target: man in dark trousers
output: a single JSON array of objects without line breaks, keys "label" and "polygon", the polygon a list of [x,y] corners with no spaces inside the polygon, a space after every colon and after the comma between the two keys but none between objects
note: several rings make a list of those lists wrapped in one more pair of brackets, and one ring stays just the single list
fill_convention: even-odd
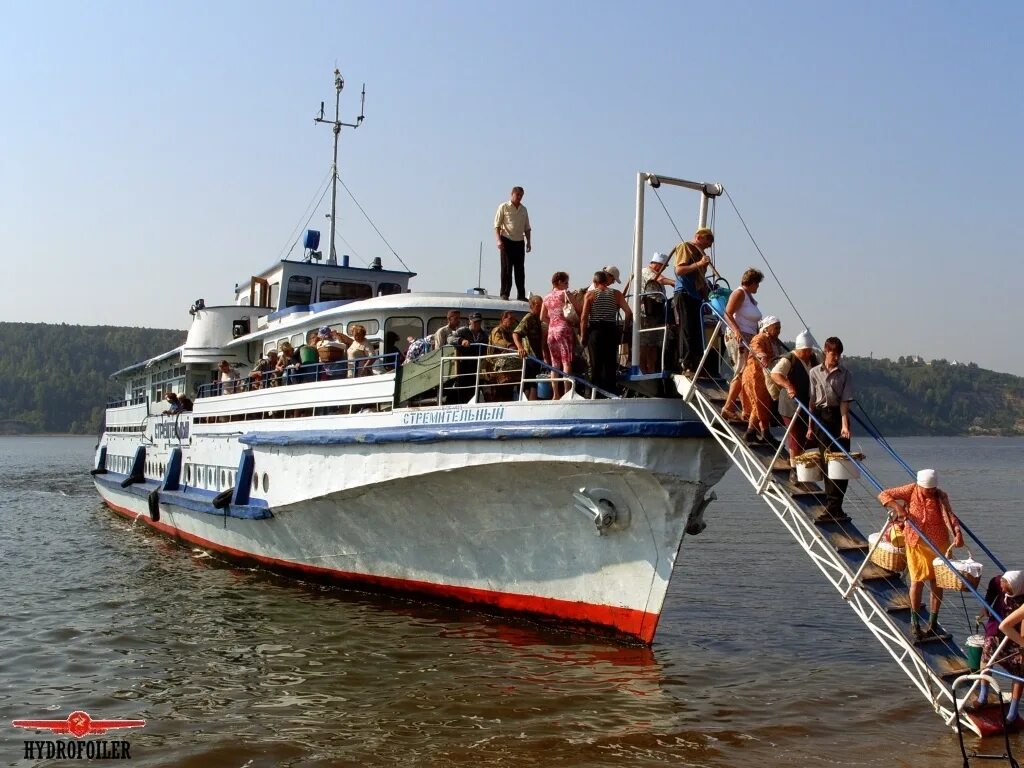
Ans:
[{"label": "man in dark trousers", "polygon": [[805,407],[809,407],[811,390],[809,371],[820,363],[814,351],[815,342],[810,332],[806,330],[797,335],[794,350],[780,357],[771,373],[771,378],[780,388],[778,403],[779,414],[787,428],[793,420],[797,421],[788,432],[787,445],[791,463],[790,482],[796,484],[796,472],[793,460],[805,450],[805,441],[808,424],[807,412],[797,407],[795,400]]},{"label": "man in dark trousers", "polygon": [[524,193],[523,187],[517,186],[512,188],[510,200],[501,204],[496,211],[494,222],[497,244],[501,258],[501,278],[500,295],[502,299],[510,299],[513,273],[514,270],[518,301],[528,301],[525,286],[525,254],[532,250],[531,228],[527,210],[521,203]]},{"label": "man in dark trousers", "polygon": [[[850,448],[850,403],[853,399],[852,378],[851,372],[840,363],[844,346],[838,337],[829,337],[823,346],[824,362],[812,368],[809,374],[811,389],[811,412],[830,434],[824,434],[813,422],[808,428],[806,436],[809,442],[816,437],[819,446],[826,451],[836,451],[836,443],[848,452]],[[826,508],[833,518],[844,518],[842,506],[849,480],[832,480],[826,477],[824,481],[826,493]],[[829,436],[835,437],[835,444]]]},{"label": "man in dark trousers", "polygon": [[711,261],[704,251],[714,243],[714,235],[710,229],[703,227],[697,230],[692,241],[679,243],[673,251],[674,271],[676,276],[673,306],[679,331],[679,361],[684,373],[689,375],[695,372],[703,354],[703,330],[700,305],[707,299],[709,289],[705,273]]},{"label": "man in dark trousers", "polygon": [[[469,325],[461,327],[450,336],[449,343],[455,347],[458,356],[478,358],[488,353],[488,343],[489,335],[482,325],[482,315],[478,311],[469,315]],[[474,396],[477,375],[484,361],[476,359],[459,360],[458,367],[458,383],[454,392],[455,402],[466,403]]]}]

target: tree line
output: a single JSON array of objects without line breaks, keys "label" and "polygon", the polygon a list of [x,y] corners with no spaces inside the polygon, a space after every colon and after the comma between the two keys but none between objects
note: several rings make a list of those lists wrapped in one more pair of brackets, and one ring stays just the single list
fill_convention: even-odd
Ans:
[{"label": "tree line", "polygon": [[106,402],[123,396],[123,385],[116,384],[109,378],[113,372],[182,344],[186,335],[186,331],[174,330],[104,326],[84,326],[61,324],[0,322],[0,433],[97,433],[102,427]]},{"label": "tree line", "polygon": [[[180,330],[58,324],[0,323],[0,433],[96,433],[102,428],[105,403],[123,396],[123,387],[110,380],[111,373],[182,344],[187,333]],[[982,369],[974,364],[961,364],[938,360],[927,363],[915,357],[902,357],[896,360],[843,357],[854,376],[856,411],[864,410],[883,435],[1024,435],[1024,378]]]}]

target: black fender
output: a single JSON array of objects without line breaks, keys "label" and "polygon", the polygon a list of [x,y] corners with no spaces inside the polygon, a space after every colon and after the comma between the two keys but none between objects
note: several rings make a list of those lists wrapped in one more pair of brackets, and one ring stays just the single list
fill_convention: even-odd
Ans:
[{"label": "black fender", "polygon": [[144,476],[138,475],[133,475],[125,478],[120,484],[121,487],[124,488],[134,484],[145,482]]},{"label": "black fender", "polygon": [[159,489],[155,489],[149,493],[148,498],[147,497],[149,513],[152,521],[159,521],[160,516],[159,505]]},{"label": "black fender", "polygon": [[225,489],[215,496],[212,501],[213,507],[217,509],[223,509],[229,506],[233,493],[233,489]]}]

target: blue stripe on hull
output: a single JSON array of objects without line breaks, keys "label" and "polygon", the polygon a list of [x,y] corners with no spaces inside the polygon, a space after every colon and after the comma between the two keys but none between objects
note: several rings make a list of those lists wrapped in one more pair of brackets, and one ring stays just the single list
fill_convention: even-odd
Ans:
[{"label": "blue stripe on hull", "polygon": [[460,440],[521,440],[582,438],[636,438],[647,437],[702,438],[710,437],[707,428],[699,421],[614,420],[603,422],[572,422],[551,420],[516,424],[487,425],[473,424],[447,424],[351,429],[290,431],[286,432],[251,432],[240,436],[240,442],[252,446],[315,446],[359,444],[415,443],[429,443]]}]

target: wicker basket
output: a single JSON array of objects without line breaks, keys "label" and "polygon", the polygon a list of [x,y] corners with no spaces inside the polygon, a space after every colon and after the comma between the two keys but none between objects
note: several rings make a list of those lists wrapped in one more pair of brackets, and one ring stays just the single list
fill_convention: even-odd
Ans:
[{"label": "wicker basket", "polygon": [[[969,591],[965,583],[966,582],[976,589],[980,582],[980,573],[976,576],[960,571],[952,571],[940,558],[935,558],[932,563],[935,574],[935,581],[936,587],[946,590]],[[949,559],[954,547],[950,546],[946,552],[946,559]],[[974,559],[968,549],[968,560]]]},{"label": "wicker basket", "polygon": [[882,534],[873,532],[869,537],[869,545],[874,548],[871,553],[870,559],[872,563],[892,572],[899,573],[906,569],[907,562],[904,548],[897,547],[888,541],[882,539],[875,548],[875,543]]},{"label": "wicker basket", "polygon": [[321,363],[333,362],[337,362],[345,358],[346,349],[344,344],[337,342],[323,342],[318,345],[317,350],[318,358]]}]

